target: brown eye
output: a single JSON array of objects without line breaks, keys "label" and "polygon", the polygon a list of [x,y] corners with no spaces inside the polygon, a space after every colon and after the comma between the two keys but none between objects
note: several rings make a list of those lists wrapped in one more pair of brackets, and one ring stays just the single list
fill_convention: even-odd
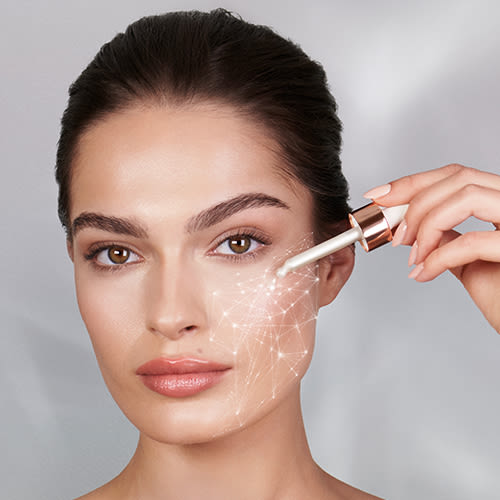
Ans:
[{"label": "brown eye", "polygon": [[106,255],[110,262],[114,264],[125,264],[130,257],[130,250],[125,249],[127,248],[113,246],[115,247],[109,247]]},{"label": "brown eye", "polygon": [[94,250],[92,250],[85,256],[86,260],[93,261],[98,268],[107,268],[120,267],[126,264],[137,263],[141,262],[142,258],[138,254],[131,250],[120,245],[106,245]]},{"label": "brown eye", "polygon": [[251,244],[251,238],[247,236],[229,239],[228,242],[229,247],[234,253],[241,254],[246,252],[250,248]]},{"label": "brown eye", "polygon": [[130,255],[130,251],[124,247],[113,246],[108,249],[107,254],[110,261],[115,264],[123,264],[128,261]]},{"label": "brown eye", "polygon": [[215,248],[214,253],[219,255],[236,258],[243,258],[249,256],[255,256],[261,247],[266,246],[271,244],[271,241],[267,241],[264,236],[254,236],[252,233],[236,232],[226,238]]}]

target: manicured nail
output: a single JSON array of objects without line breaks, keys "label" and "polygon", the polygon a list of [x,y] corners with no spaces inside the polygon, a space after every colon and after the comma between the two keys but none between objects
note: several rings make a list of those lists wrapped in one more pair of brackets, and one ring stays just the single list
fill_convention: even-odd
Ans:
[{"label": "manicured nail", "polygon": [[420,275],[424,268],[424,264],[422,263],[420,263],[409,273],[408,278],[415,279]]},{"label": "manicured nail", "polygon": [[418,252],[418,243],[419,242],[415,241],[411,249],[408,261],[408,265],[411,266],[414,264],[415,264]]},{"label": "manicured nail", "polygon": [[391,185],[389,184],[386,184],[373,188],[365,193],[364,193],[363,197],[370,199],[374,199],[379,198],[387,194],[391,191]]},{"label": "manicured nail", "polygon": [[401,244],[406,234],[407,228],[407,224],[405,220],[403,220],[399,225],[396,230],[393,236],[392,242],[392,246],[395,247]]}]

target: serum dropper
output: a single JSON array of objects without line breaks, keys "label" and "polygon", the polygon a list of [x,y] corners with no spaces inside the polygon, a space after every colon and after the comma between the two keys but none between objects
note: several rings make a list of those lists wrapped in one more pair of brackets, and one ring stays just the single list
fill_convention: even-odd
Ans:
[{"label": "serum dropper", "polygon": [[354,211],[349,215],[350,229],[293,257],[289,258],[277,271],[277,278],[283,278],[288,273],[342,249],[359,241],[364,249],[368,252],[385,244],[392,240],[394,231],[403,219],[408,209],[408,205],[402,205],[391,207],[380,207],[373,202]]}]

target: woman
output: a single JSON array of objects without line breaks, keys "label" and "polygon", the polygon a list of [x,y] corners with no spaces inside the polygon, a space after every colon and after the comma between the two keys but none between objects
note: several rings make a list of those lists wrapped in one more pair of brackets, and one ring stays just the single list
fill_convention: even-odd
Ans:
[{"label": "woman", "polygon": [[[57,161],[60,218],[67,232],[68,251],[73,261],[78,300],[105,382],[118,405],[141,433],[136,453],[121,475],[83,498],[127,499],[272,498],[375,498],[331,477],[317,466],[310,455],[301,416],[299,390],[313,351],[317,310],[333,300],[350,275],[354,258],[350,248],[275,282],[274,275],[286,257],[344,229],[348,212],[346,183],[339,166],[340,126],[334,101],[327,89],[324,71],[297,47],[263,27],[249,25],[221,10],[210,13],[176,13],[139,20],[105,46],[70,89],[70,99],[63,118]],[[498,232],[459,236],[449,229],[471,214],[495,223],[499,221],[500,177],[455,165],[398,180],[366,194],[384,206],[410,202],[409,214],[395,236],[395,243],[414,244],[409,262],[417,264],[411,275],[419,281],[430,280],[449,267],[460,279],[492,325],[499,331],[498,297],[500,286]]]}]

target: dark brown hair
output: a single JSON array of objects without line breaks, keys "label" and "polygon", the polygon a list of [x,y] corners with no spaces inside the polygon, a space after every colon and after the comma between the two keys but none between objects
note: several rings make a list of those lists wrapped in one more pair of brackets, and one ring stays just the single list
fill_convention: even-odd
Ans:
[{"label": "dark brown hair", "polygon": [[296,44],[283,38],[267,27],[250,24],[221,8],[207,13],[195,11],[175,12],[139,19],[103,46],[93,60],[70,87],[68,104],[62,118],[56,165],[56,177],[59,187],[58,211],[61,222],[71,239],[69,215],[71,166],[82,133],[106,115],[142,102],[169,103],[180,105],[204,101],[227,104],[243,112],[269,129],[279,146],[279,153],[284,161],[285,173],[296,179],[309,189],[313,197],[317,235],[326,236],[338,232],[349,211],[347,183],[342,173],[339,156],[341,145],[341,123],[336,114],[336,103],[328,89],[325,73],[321,65],[309,58]]}]

